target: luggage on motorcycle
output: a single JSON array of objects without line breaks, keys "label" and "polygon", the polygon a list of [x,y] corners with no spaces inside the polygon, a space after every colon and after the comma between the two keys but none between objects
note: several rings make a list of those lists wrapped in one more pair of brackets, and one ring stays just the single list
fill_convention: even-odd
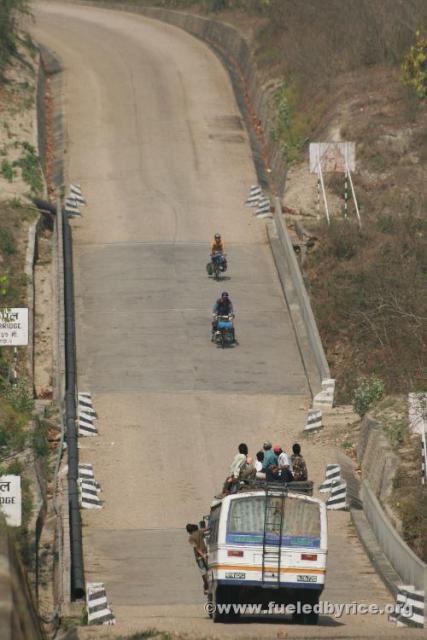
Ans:
[{"label": "luggage on motorcycle", "polygon": [[212,276],[213,272],[213,267],[211,262],[209,262],[208,264],[207,262],[206,269],[209,276]]},{"label": "luggage on motorcycle", "polygon": [[229,329],[231,330],[233,326],[232,322],[229,320],[219,320],[217,326],[218,329]]}]

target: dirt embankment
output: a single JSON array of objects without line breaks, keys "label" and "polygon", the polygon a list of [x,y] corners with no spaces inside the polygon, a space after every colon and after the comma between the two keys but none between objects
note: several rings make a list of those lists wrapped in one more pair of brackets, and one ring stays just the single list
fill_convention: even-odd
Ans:
[{"label": "dirt embankment", "polygon": [[[39,605],[47,603],[47,609],[52,610],[50,574],[46,558],[51,548],[52,531],[40,531],[48,484],[52,476],[51,457],[58,445],[58,432],[54,413],[48,403],[35,405],[34,395],[45,400],[52,397],[52,329],[53,307],[51,260],[52,236],[48,223],[43,224],[31,198],[44,196],[45,187],[38,157],[36,103],[38,53],[29,36],[17,32],[15,45],[7,59],[2,58],[0,68],[0,307],[27,307],[29,312],[29,345],[16,347],[6,346],[0,348],[0,474],[16,474],[21,476],[22,498],[22,527],[11,533],[24,563],[29,584],[34,587],[36,566],[43,577],[39,584]],[[45,549],[36,562],[37,546],[42,544]]]}]

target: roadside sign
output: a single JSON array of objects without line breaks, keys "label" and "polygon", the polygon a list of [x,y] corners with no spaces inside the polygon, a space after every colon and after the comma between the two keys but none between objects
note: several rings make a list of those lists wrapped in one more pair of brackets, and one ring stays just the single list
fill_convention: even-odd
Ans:
[{"label": "roadside sign", "polygon": [[0,509],[4,514],[6,519],[6,523],[10,526],[16,527],[21,526],[22,518],[21,476],[16,475],[7,475],[3,476],[0,476]]},{"label": "roadside sign", "polygon": [[310,143],[309,149],[310,159],[310,172],[318,174],[320,168],[323,173],[333,172],[336,173],[347,173],[348,171],[355,172],[355,142],[323,142],[321,143]]},{"label": "roadside sign", "polygon": [[24,346],[28,345],[28,308],[4,308],[0,310],[0,346]]}]

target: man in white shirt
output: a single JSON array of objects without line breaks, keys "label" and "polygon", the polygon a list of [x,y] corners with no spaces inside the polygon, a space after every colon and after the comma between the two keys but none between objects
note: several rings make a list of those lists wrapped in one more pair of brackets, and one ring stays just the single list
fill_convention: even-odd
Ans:
[{"label": "man in white shirt", "polygon": [[274,453],[278,456],[278,465],[279,469],[289,469],[292,474],[293,470],[292,463],[291,459],[286,453],[279,445],[275,445],[273,449]]},{"label": "man in white shirt", "polygon": [[246,464],[248,452],[248,448],[245,443],[241,443],[238,448],[238,454],[236,454],[230,467],[230,476],[234,478],[234,479],[238,479],[240,475],[243,466]]}]

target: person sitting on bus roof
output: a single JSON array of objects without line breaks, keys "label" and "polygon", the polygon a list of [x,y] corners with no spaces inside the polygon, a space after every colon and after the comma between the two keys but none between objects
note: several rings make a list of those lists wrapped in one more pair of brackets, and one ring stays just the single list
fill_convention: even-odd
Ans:
[{"label": "person sitting on bus roof", "polygon": [[223,495],[225,495],[231,491],[232,487],[237,485],[241,472],[247,461],[248,449],[247,445],[245,443],[241,443],[238,447],[238,452],[235,456],[230,467],[230,475],[226,479],[223,486]]},{"label": "person sitting on bus roof", "polygon": [[207,577],[208,567],[208,562],[207,549],[204,538],[204,532],[195,524],[186,524],[186,530],[189,535],[188,540],[193,549],[196,562],[201,573],[204,587],[204,593],[208,594],[208,581]]},{"label": "person sitting on bus roof", "polygon": [[256,474],[256,470],[255,466],[253,462],[253,458],[247,455],[246,463],[242,466],[239,478],[239,480],[246,483],[251,481],[255,479]]},{"label": "person sitting on bus roof", "polygon": [[255,466],[257,472],[258,472],[262,471],[262,467],[264,459],[264,451],[261,450],[256,453],[256,457]]},{"label": "person sitting on bus roof", "polygon": [[273,448],[274,453],[278,456],[278,464],[279,468],[283,468],[288,469],[292,472],[293,471],[292,467],[292,463],[289,456],[285,452],[280,445],[275,445]]},{"label": "person sitting on bus roof", "polygon": [[267,469],[266,474],[266,482],[284,483],[283,484],[292,482],[294,479],[292,472],[287,468],[280,468],[276,465],[273,465]]},{"label": "person sitting on bus roof", "polygon": [[277,465],[278,460],[277,456],[272,449],[272,442],[266,441],[263,445],[264,454],[264,458],[262,466],[262,471],[265,472],[269,467],[273,465]]},{"label": "person sitting on bus roof", "polygon": [[301,453],[301,448],[299,444],[295,443],[292,448],[293,452],[291,459],[293,470],[294,479],[297,481],[307,481],[308,475],[306,463]]},{"label": "person sitting on bus roof", "polygon": [[238,453],[236,454],[230,467],[230,475],[236,479],[238,479],[242,468],[247,461],[248,447],[245,443],[241,443],[238,447]]}]

